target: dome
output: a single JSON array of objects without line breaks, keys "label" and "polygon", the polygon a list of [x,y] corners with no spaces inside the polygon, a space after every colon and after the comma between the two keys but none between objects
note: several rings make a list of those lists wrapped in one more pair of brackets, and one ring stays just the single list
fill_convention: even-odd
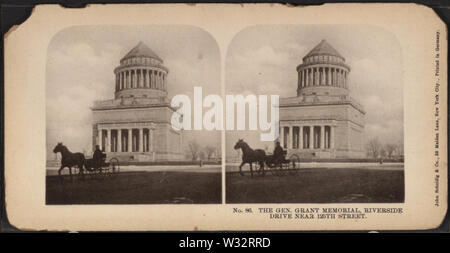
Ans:
[{"label": "dome", "polygon": [[129,51],[120,61],[120,65],[115,68],[114,72],[116,76],[115,98],[165,98],[167,95],[167,75],[169,71],[168,68],[163,65],[163,60],[147,46],[143,42],[139,42],[136,46]]},{"label": "dome", "polygon": [[162,62],[162,59],[155,53],[146,45],[142,42],[139,42],[138,45],[137,45],[126,54],[121,60],[122,61],[126,59],[137,57],[144,57],[153,58],[158,60]]},{"label": "dome", "polygon": [[325,40],[322,40],[319,44],[312,49],[304,58],[304,59],[312,56],[326,55],[339,57],[343,59],[345,58],[334,48]]},{"label": "dome", "polygon": [[330,96],[344,96],[348,94],[348,88],[347,77],[351,67],[345,64],[345,58],[325,40],[322,40],[319,44],[314,47],[310,52],[303,57],[303,63],[297,66],[298,78],[298,84],[297,95]]}]

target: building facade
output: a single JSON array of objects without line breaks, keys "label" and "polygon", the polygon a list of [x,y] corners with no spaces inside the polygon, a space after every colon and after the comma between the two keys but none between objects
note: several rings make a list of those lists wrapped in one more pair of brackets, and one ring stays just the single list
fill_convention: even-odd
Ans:
[{"label": "building facade", "polygon": [[303,62],[297,66],[298,77],[297,96],[280,99],[280,144],[288,151],[288,155],[297,153],[300,157],[323,158],[356,158],[364,156],[363,147],[363,134],[365,122],[364,120],[365,112],[362,106],[350,96],[348,77],[351,68],[345,63],[345,60],[327,41],[323,40],[303,58]]},{"label": "building facade", "polygon": [[179,160],[183,158],[182,151],[182,132],[174,130],[171,125],[171,118],[174,111],[167,96],[167,77],[169,70],[163,64],[163,60],[144,44],[142,41],[120,60],[120,65],[114,70],[115,78],[115,90],[114,99],[99,101],[94,102],[92,109],[93,115],[93,150],[97,144],[109,156],[117,157],[121,160],[132,161],[150,161]]}]

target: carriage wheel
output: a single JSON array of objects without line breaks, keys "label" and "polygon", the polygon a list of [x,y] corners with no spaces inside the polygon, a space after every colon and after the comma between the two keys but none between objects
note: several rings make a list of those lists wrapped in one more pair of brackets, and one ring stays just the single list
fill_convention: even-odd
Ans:
[{"label": "carriage wheel", "polygon": [[288,172],[290,175],[294,175],[297,174],[300,168],[300,160],[298,156],[294,154],[295,155],[291,155],[289,159],[289,167]]},{"label": "carriage wheel", "polygon": [[274,163],[270,164],[270,170],[272,174],[272,175],[276,176],[280,176],[282,173],[282,164],[279,164]]},{"label": "carriage wheel", "polygon": [[119,162],[117,158],[111,158],[109,161],[109,168],[108,166],[109,171],[109,175],[114,176],[115,176],[119,173],[120,169],[120,167]]},{"label": "carriage wheel", "polygon": [[99,167],[95,169],[97,179],[101,179],[100,180],[104,179],[105,175],[106,175],[105,171],[103,167]]},{"label": "carriage wheel", "polygon": [[282,168],[279,171],[279,176],[283,176],[287,174],[289,169],[289,163],[284,162],[280,164],[282,165],[278,167]]}]

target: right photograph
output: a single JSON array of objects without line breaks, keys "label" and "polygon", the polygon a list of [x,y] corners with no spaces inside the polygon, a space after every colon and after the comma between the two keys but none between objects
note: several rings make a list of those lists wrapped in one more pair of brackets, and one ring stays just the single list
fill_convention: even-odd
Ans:
[{"label": "right photograph", "polygon": [[[227,96],[242,96],[241,100],[236,99],[232,123],[238,123],[230,132],[227,124],[226,139],[226,203],[403,203],[405,194],[404,171],[403,94],[403,83],[402,50],[394,34],[374,26],[360,25],[261,25],[247,28],[238,33],[231,42],[227,51],[225,80]],[[277,122],[275,128],[262,127],[264,120]],[[276,129],[275,137],[270,140],[261,136]],[[245,116],[245,127],[238,122]],[[262,98],[266,98],[268,106],[261,104]],[[277,103],[274,99],[275,95],[279,98]]]}]

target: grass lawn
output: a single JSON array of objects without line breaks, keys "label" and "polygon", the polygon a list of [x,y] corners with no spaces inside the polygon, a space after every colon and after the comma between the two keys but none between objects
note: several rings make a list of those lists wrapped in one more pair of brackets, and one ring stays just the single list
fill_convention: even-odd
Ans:
[{"label": "grass lawn", "polygon": [[157,204],[198,204],[221,203],[221,173],[170,172],[124,172],[112,178],[107,178],[101,179],[88,177],[83,180],[77,177],[71,182],[69,176],[65,176],[62,183],[57,176],[47,176],[46,183],[46,204]]},{"label": "grass lawn", "polygon": [[274,176],[267,172],[264,177],[255,175],[252,179],[248,173],[241,177],[238,173],[227,173],[226,182],[226,202],[229,203],[396,203],[404,201],[404,170],[342,169],[305,169],[294,175]]}]

